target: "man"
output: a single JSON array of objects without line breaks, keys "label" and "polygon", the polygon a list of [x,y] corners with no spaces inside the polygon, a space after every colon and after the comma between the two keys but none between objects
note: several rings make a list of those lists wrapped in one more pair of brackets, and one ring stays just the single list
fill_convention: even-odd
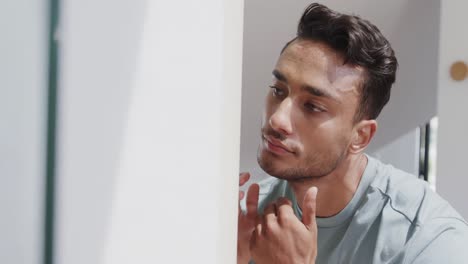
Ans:
[{"label": "man", "polygon": [[[360,263],[468,263],[468,224],[449,204],[429,189],[425,182],[366,155],[364,151],[377,130],[376,118],[389,99],[391,87],[395,80],[397,61],[389,43],[374,25],[358,17],[337,13],[320,4],[311,4],[305,11],[300,20],[296,38],[286,44],[280,55],[273,73],[274,79],[267,96],[261,131],[262,142],[258,151],[258,162],[263,170],[274,177],[250,186],[247,195],[239,192],[240,200],[246,195],[246,209],[239,208],[238,243],[238,263]],[[249,179],[248,173],[242,173],[240,179],[241,186]]]}]

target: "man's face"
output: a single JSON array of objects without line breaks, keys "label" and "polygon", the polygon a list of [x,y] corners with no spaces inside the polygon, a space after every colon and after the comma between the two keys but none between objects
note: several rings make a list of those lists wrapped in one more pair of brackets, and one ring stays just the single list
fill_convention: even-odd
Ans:
[{"label": "man's face", "polygon": [[297,180],[310,177],[318,177],[330,174],[347,154],[351,141],[355,135],[354,117],[360,102],[360,87],[364,74],[363,69],[349,64],[344,65],[344,57],[323,43],[306,40],[296,40],[288,46],[280,56],[273,72],[273,82],[267,95],[265,109],[263,116],[261,133],[262,139],[258,152],[258,161],[261,167],[270,175],[289,180]]}]

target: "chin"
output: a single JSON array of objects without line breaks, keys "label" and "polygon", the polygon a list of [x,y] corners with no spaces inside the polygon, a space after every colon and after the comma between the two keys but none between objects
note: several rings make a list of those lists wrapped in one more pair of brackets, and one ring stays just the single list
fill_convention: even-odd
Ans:
[{"label": "chin", "polygon": [[257,160],[260,167],[268,174],[279,179],[290,181],[300,181],[327,176],[336,169],[340,162],[342,157],[325,162],[318,162],[314,160],[307,160],[302,163],[305,164],[314,164],[314,166],[308,166],[301,165],[299,160],[284,159],[284,157],[279,157],[265,149],[260,147],[258,151]]},{"label": "chin", "polygon": [[272,172],[274,172],[273,166],[274,168],[274,161],[271,159],[274,158],[270,156],[273,156],[261,146],[259,146],[257,154],[257,162],[260,167],[268,174],[273,176],[272,173]]},{"label": "chin", "polygon": [[287,180],[288,178],[285,174],[284,172],[289,170],[291,169],[289,164],[283,164],[286,163],[286,162],[275,156],[275,155],[260,147],[258,153],[257,158],[257,162],[259,165],[263,170],[264,171],[271,176],[281,179],[283,179]]}]

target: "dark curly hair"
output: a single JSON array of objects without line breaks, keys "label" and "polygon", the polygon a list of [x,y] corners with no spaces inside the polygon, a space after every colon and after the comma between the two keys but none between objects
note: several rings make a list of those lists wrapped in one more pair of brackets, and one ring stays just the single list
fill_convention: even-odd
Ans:
[{"label": "dark curly hair", "polygon": [[395,80],[398,63],[393,50],[390,44],[375,25],[357,16],[338,13],[321,4],[313,3],[306,8],[300,19],[297,30],[297,36],[286,44],[281,52],[285,50],[289,44],[298,39],[319,41],[325,43],[335,50],[343,54],[345,59],[345,63],[361,66],[365,69],[366,73],[361,89],[360,105],[354,119],[357,121],[364,119],[373,119],[377,118],[383,108],[389,100],[390,96],[391,87]]}]

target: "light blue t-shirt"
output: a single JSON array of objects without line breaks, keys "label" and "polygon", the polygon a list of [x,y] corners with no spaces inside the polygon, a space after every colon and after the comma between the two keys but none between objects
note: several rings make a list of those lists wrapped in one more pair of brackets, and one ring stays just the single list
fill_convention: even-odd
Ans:
[{"label": "light blue t-shirt", "polygon": [[[385,164],[367,155],[368,163],[355,194],[347,206],[335,216],[327,218],[317,218],[318,232],[318,254],[315,264],[347,263],[345,264],[390,263],[439,264],[468,263],[468,223],[443,199],[429,188],[428,184],[412,175]],[[265,206],[283,196],[289,198],[293,203],[295,214],[300,220],[302,215],[294,194],[287,181],[277,179],[272,177],[260,182],[259,213],[263,212]]]}]

